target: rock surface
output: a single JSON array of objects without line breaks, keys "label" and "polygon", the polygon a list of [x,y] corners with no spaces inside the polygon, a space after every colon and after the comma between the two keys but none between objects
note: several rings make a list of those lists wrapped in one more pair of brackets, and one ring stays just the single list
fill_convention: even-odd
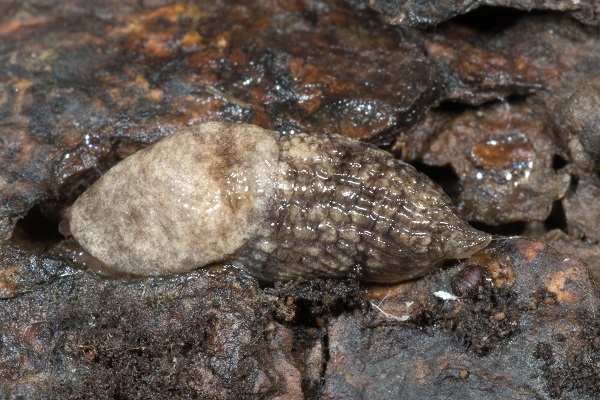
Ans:
[{"label": "rock surface", "polygon": [[[0,0],[0,249],[0,398],[57,399],[94,398],[319,398],[340,399],[405,397],[418,391],[422,398],[595,398],[600,388],[600,361],[597,287],[580,258],[600,281],[600,247],[597,229],[598,153],[595,126],[600,48],[597,2],[508,0],[464,1],[366,1],[361,0],[249,2],[230,0],[184,3],[169,1]],[[162,279],[113,279],[94,274],[94,264],[56,230],[66,208],[107,169],[126,156],[187,125],[211,120],[252,123],[288,134],[299,132],[335,132],[373,142],[414,165],[440,183],[477,227],[501,236],[486,250],[417,281],[386,287],[362,286],[354,280],[294,282],[267,288],[220,267]],[[468,271],[484,271],[485,280],[468,280]],[[470,286],[462,298],[454,299],[453,287]],[[539,239],[508,238],[511,234]]]}]

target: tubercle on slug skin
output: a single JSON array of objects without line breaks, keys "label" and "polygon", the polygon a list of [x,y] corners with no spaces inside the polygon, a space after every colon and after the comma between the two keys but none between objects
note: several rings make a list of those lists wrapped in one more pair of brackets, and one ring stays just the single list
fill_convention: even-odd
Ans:
[{"label": "tubercle on slug skin", "polygon": [[364,281],[390,283],[415,278],[428,272],[443,260],[467,255],[489,244],[490,236],[471,228],[458,214],[447,195],[434,183],[411,166],[368,144],[338,135],[299,135],[286,136],[251,125],[213,122],[187,128],[127,158],[108,172],[82,195],[71,208],[69,225],[74,237],[85,249],[112,269],[135,275],[160,275],[184,272],[216,262],[230,263],[263,281],[282,281],[300,278],[343,278],[359,267]]}]

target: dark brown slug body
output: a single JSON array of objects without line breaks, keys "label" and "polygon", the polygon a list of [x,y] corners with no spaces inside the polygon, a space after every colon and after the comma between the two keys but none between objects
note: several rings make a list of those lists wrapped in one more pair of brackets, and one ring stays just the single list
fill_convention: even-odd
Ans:
[{"label": "dark brown slug body", "polygon": [[217,262],[228,263],[263,281],[282,281],[300,278],[341,278],[356,270],[363,281],[391,283],[423,276],[443,260],[465,257],[489,244],[490,236],[472,228],[460,217],[449,199],[438,186],[411,166],[368,144],[337,135],[283,135],[251,125],[218,123],[207,123],[185,129],[126,159],[108,172],[75,202],[70,212],[70,230],[82,246],[111,269],[133,275],[160,275],[184,272]]}]

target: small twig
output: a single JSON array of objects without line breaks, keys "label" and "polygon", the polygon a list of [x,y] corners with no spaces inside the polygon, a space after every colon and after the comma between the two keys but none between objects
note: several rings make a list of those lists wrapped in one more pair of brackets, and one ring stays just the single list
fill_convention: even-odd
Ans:
[{"label": "small twig", "polygon": [[245,109],[253,109],[256,107],[249,103],[243,101],[228,93],[222,91],[210,85],[206,85],[206,90],[210,93],[215,95],[233,104]]}]

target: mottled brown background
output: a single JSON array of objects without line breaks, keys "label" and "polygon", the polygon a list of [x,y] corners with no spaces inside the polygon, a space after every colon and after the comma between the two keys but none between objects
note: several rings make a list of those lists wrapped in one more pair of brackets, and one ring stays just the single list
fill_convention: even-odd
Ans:
[{"label": "mottled brown background", "polygon": [[[594,1],[491,0],[487,1],[310,1],[114,1],[0,0],[0,305],[0,399],[269,398],[381,399],[410,397],[480,399],[511,398],[596,398],[600,390],[599,292],[585,265],[599,275],[600,179],[600,6]],[[231,271],[212,268],[183,276],[137,280],[115,280],[87,271],[75,243],[60,236],[56,228],[66,207],[91,183],[123,157],[187,125],[210,120],[248,122],[283,132],[336,132],[375,143],[416,166],[441,184],[456,202],[464,216],[480,228],[503,237],[463,264],[453,264],[421,280],[391,287],[365,287],[353,281],[313,281],[263,288]],[[482,267],[488,279],[471,296],[448,302],[433,295],[437,290],[451,292],[456,273],[470,263]]]}]

